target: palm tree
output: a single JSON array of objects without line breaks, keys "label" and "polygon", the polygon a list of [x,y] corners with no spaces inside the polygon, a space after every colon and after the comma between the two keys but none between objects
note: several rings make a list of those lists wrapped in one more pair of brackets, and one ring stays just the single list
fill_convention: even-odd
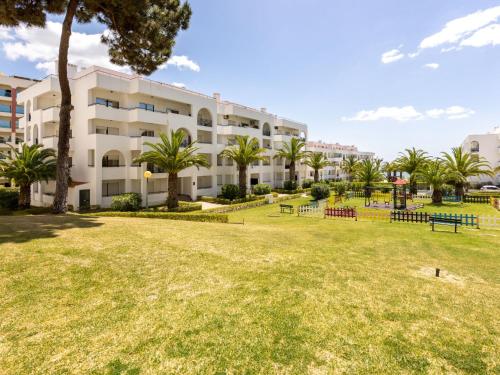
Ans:
[{"label": "palm tree", "polygon": [[359,164],[359,162],[356,157],[355,155],[351,154],[341,162],[341,170],[346,174],[349,181],[352,182],[357,168]]},{"label": "palm tree", "polygon": [[431,186],[433,191],[432,196],[432,203],[437,204],[442,203],[443,190],[444,186],[449,179],[448,171],[444,162],[440,159],[435,159],[433,160],[429,160],[417,171],[417,175],[422,181]]},{"label": "palm tree", "polygon": [[55,178],[56,172],[56,152],[52,149],[43,149],[41,145],[31,145],[23,144],[20,150],[12,146],[12,153],[6,156],[6,158],[0,160],[0,175],[8,179],[13,180],[20,190],[19,197],[19,208],[24,209],[30,208],[31,200],[31,185],[38,182],[43,181],[47,182]]},{"label": "palm tree", "polygon": [[332,165],[331,163],[324,154],[325,153],[319,152],[311,152],[307,157],[304,162],[304,164],[305,164],[314,170],[314,182],[318,183],[319,179],[319,170],[320,170],[328,166]]},{"label": "palm tree", "polygon": [[293,137],[289,143],[284,143],[282,148],[275,154],[274,158],[281,158],[285,159],[289,161],[289,180],[295,183],[296,179],[295,174],[296,167],[296,163],[308,156],[309,152],[305,151],[306,143],[302,140],[298,138]]},{"label": "palm tree", "polygon": [[357,180],[364,183],[365,191],[366,196],[371,196],[371,192],[370,188],[374,182],[382,181],[384,177],[381,168],[382,159],[369,160],[371,159],[364,159],[356,166],[355,171],[355,175]]},{"label": "palm tree", "polygon": [[417,193],[417,171],[428,161],[428,156],[426,152],[420,149],[415,149],[414,147],[410,149],[405,149],[405,153],[400,153],[400,157],[395,160],[395,165],[400,171],[408,173],[410,177],[410,193],[415,194]]},{"label": "palm tree", "polygon": [[464,196],[464,187],[467,185],[469,176],[470,177],[481,175],[486,175],[493,176],[493,173],[488,162],[483,158],[476,158],[471,154],[463,151],[462,147],[453,147],[450,153],[443,152],[444,163],[448,171],[449,177],[455,188],[455,196]]},{"label": "palm tree", "polygon": [[260,147],[258,139],[254,137],[252,139],[248,136],[237,136],[235,137],[237,145],[231,146],[222,151],[221,156],[233,160],[237,165],[239,176],[239,194],[241,198],[245,198],[247,190],[247,169],[248,165],[256,161],[263,160],[264,156],[262,155],[265,150]]},{"label": "palm tree", "polygon": [[184,130],[180,129],[175,131],[171,130],[170,137],[163,133],[160,133],[160,143],[145,142],[144,145],[150,147],[152,150],[143,152],[139,157],[134,160],[135,163],[141,163],[145,162],[150,163],[166,171],[168,175],[168,187],[167,206],[169,210],[174,209],[178,207],[178,194],[177,189],[178,173],[190,167],[209,167],[209,163],[205,156],[195,153],[199,148],[193,146],[197,141],[187,144],[184,142],[186,135]]}]

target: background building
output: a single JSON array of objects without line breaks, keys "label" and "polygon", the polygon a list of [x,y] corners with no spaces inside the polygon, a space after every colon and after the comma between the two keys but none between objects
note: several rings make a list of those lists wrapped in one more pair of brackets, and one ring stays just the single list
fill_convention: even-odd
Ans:
[{"label": "background building", "polygon": [[[329,143],[325,143],[321,141],[316,142],[312,141],[307,142],[307,150],[313,152],[322,152],[333,165],[325,168],[319,171],[320,179],[327,180],[338,180],[347,178],[346,174],[342,171],[341,166],[342,161],[346,159],[350,155],[354,155],[358,160],[369,159],[373,159],[375,155],[373,152],[363,152],[358,150],[356,146],[352,145],[351,146]],[[306,177],[312,179],[314,176],[314,170],[309,167],[306,167]]]},{"label": "background building", "polygon": [[[491,132],[484,134],[468,135],[462,143],[463,150],[479,157],[485,158],[490,164],[493,169],[500,166],[500,127],[495,127]],[[474,184],[487,184],[492,183],[500,186],[500,174],[497,173],[495,177],[484,175],[471,178],[470,182]]]},{"label": "background building", "polygon": [[[0,72],[0,158],[4,158],[6,154],[11,154],[11,149],[9,146],[15,146],[22,142],[24,129],[19,127],[19,119],[24,113],[24,107],[17,104],[17,94],[35,82],[31,79],[14,76],[6,76]],[[0,178],[0,185],[9,185],[10,181]]]},{"label": "background building", "polygon": [[[179,173],[178,192],[186,199],[194,200],[203,195],[216,196],[224,183],[237,183],[238,179],[236,166],[229,160],[224,160],[219,155],[225,147],[235,144],[235,135],[249,135],[258,139],[262,147],[266,149],[266,159],[248,167],[248,186],[263,182],[279,188],[288,177],[286,163],[282,160],[273,160],[274,151],[293,137],[307,138],[307,128],[305,124],[282,118],[269,113],[264,109],[259,110],[222,100],[219,94],[209,96],[163,83],[149,80],[137,75],[130,75],[95,66],[80,71],[74,66],[69,66],[68,72],[70,79],[74,109],[71,115],[71,135],[70,148],[72,185],[69,190],[68,203],[76,209],[84,205],[109,207],[113,195],[129,192],[148,194],[149,204],[159,204],[165,202],[167,189],[167,173],[150,165],[135,165],[133,160],[147,149],[145,142],[159,142],[159,132],[165,133],[182,128],[186,133],[186,142],[198,140],[199,153],[205,155],[210,164],[210,168],[190,168]],[[52,75],[25,90],[18,98],[24,105],[26,115],[20,120],[25,129],[25,141],[30,144],[41,143],[46,147],[57,149],[59,120],[60,87],[57,77]],[[51,205],[55,189],[55,181],[37,184],[32,190],[32,204],[37,205]],[[147,185],[143,175],[147,169],[154,173]]]}]

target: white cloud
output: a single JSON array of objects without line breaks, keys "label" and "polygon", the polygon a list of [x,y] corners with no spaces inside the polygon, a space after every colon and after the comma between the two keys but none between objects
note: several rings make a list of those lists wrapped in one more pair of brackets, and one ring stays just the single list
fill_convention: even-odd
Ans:
[{"label": "white cloud", "polygon": [[11,40],[13,39],[12,32],[9,28],[2,26],[0,26],[0,40]]},{"label": "white cloud", "polygon": [[[32,27],[21,26],[9,29],[6,35],[3,34],[4,29],[0,29],[0,40],[4,40],[2,47],[6,58],[14,61],[22,58],[32,62],[36,63],[36,68],[44,71],[47,73],[54,73],[54,67],[53,61],[57,59],[62,24],[58,22],[48,21],[44,30]],[[106,45],[101,43],[101,34],[87,34],[73,31],[71,36],[68,60],[71,63],[81,66],[85,66],[96,65],[121,71],[130,72],[129,68],[115,65],[110,62]],[[200,70],[199,66],[186,56],[173,56],[166,64],[176,66],[180,69],[190,69],[196,71]]]},{"label": "white cloud", "polygon": [[460,46],[481,47],[489,45],[496,45],[500,44],[500,24],[492,24],[481,29],[476,32],[468,38],[461,41]]},{"label": "white cloud", "polygon": [[372,110],[361,110],[352,117],[343,117],[341,121],[372,122],[382,120],[391,120],[403,122],[426,119],[442,119],[453,120],[466,118],[472,116],[475,112],[474,110],[458,106],[453,106],[442,109],[436,108],[421,112],[417,110],[412,106],[406,106],[402,107],[382,107]]},{"label": "white cloud", "polygon": [[[200,70],[200,66],[196,63],[188,58],[187,56],[183,55],[181,56],[173,56],[167,61],[166,65],[170,65],[175,66],[181,70],[188,69],[197,72],[201,71]],[[161,67],[161,68],[165,67],[165,63]]]},{"label": "white cloud", "polygon": [[438,69],[440,65],[437,63],[427,63],[429,64],[425,64],[424,67],[429,69],[434,70]]},{"label": "white cloud", "polygon": [[171,85],[179,88],[186,88],[186,85],[184,83],[176,82],[172,82]]},{"label": "white cloud", "polygon": [[381,58],[381,62],[385,64],[391,63],[399,60],[403,58],[404,54],[398,49],[393,49],[382,54]]}]

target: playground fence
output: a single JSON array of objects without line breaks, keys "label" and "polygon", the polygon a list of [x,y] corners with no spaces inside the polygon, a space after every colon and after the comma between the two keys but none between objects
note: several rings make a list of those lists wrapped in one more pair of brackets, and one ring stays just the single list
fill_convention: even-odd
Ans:
[{"label": "playground fence", "polygon": [[463,202],[466,203],[490,203],[490,196],[480,196],[464,195],[463,198]]},{"label": "playground fence", "polygon": [[325,208],[324,211],[324,218],[331,217],[355,218],[357,222],[357,212],[355,208],[349,208],[345,207],[343,208]]}]

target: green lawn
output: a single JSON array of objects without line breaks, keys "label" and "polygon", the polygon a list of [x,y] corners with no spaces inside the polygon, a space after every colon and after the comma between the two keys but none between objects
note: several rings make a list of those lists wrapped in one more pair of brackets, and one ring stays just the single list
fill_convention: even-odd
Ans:
[{"label": "green lawn", "polygon": [[[246,225],[185,222],[154,219],[102,218],[79,216],[0,216],[0,373],[12,374],[31,373],[157,374],[244,373],[320,374],[335,373],[358,374],[432,373],[494,374],[500,372],[500,337],[498,317],[500,313],[500,232],[461,228],[457,235],[447,228],[434,233],[424,224],[355,222],[351,220],[311,218],[280,214],[276,204],[229,214],[232,222],[244,221]],[[434,267],[441,267],[444,277],[438,279],[432,276]]]}]

